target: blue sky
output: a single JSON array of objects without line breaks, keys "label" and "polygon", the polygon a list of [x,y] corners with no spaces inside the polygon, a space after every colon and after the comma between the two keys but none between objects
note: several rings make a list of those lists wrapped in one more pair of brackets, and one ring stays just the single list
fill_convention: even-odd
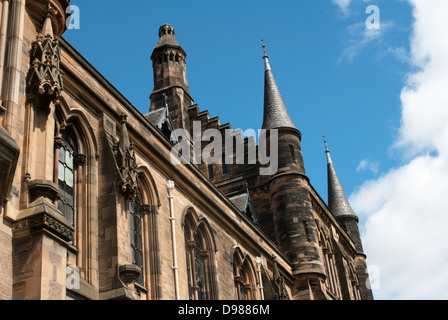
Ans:
[{"label": "blue sky", "polygon": [[[435,50],[426,52],[418,39],[424,38],[431,23],[427,7],[419,0],[361,0],[239,1],[229,0],[224,2],[197,0],[164,2],[160,1],[132,0],[124,5],[122,1],[108,0],[71,0],[80,10],[80,28],[67,31],[64,36],[73,46],[143,113],[149,112],[149,96],[153,87],[151,53],[158,40],[158,27],[168,22],[174,26],[177,40],[187,53],[187,71],[191,95],[202,111],[208,109],[211,117],[219,116],[222,123],[230,123],[234,129],[258,129],[262,126],[264,73],[263,56],[260,39],[264,38],[274,75],[292,119],[303,134],[302,143],[305,167],[313,185],[325,200],[327,199],[326,162],[322,134],[326,136],[335,167],[347,194],[353,199],[354,209],[359,213],[368,256],[372,253],[371,263],[381,269],[381,288],[375,288],[375,296],[384,299],[412,298],[419,299],[439,297],[437,289],[427,288],[428,294],[408,295],[409,290],[399,286],[391,286],[389,279],[400,272],[390,260],[390,255],[382,255],[382,248],[375,237],[384,237],[378,231],[387,220],[375,220],[392,200],[379,192],[374,193],[375,187],[387,182],[395,172],[400,172],[420,156],[435,157],[441,150],[436,143],[427,145],[412,135],[408,119],[416,119],[407,107],[408,100],[403,100],[403,89],[409,86],[410,75],[417,74],[427,66],[419,53],[429,59],[444,50],[436,45],[437,41],[428,42]],[[372,4],[379,6],[381,21],[379,30],[367,30],[365,23],[367,18],[366,7]],[[426,0],[435,4],[444,4],[442,0]],[[408,249],[404,241],[401,247],[397,246],[395,250]],[[446,41],[443,32],[439,32],[440,41]],[[413,86],[424,82],[414,81]],[[405,216],[396,216],[398,221]]]}]

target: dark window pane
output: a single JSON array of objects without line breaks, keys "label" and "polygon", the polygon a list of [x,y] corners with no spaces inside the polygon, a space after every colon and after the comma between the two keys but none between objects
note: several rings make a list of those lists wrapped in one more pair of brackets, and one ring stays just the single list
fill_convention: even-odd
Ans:
[{"label": "dark window pane", "polygon": [[240,286],[241,300],[246,300],[246,293],[244,285],[241,282]]},{"label": "dark window pane", "polygon": [[209,164],[208,166],[209,174],[209,178],[212,179],[214,178],[214,175],[213,164]]},{"label": "dark window pane", "polygon": [[142,272],[140,276],[137,280],[137,284],[138,283],[142,285],[144,284],[143,272],[143,261],[142,238],[142,230],[140,214],[140,204],[138,199],[129,202],[129,206],[130,218],[129,216],[130,222],[130,233],[131,241],[132,259],[132,263],[140,267]]},{"label": "dark window pane", "polygon": [[60,149],[59,153],[58,176],[59,198],[58,204],[58,208],[63,215],[68,219],[72,226],[74,226],[74,186],[75,180],[73,168],[74,154],[74,149],[72,145],[70,136],[65,132],[62,136],[63,141],[63,145]]}]

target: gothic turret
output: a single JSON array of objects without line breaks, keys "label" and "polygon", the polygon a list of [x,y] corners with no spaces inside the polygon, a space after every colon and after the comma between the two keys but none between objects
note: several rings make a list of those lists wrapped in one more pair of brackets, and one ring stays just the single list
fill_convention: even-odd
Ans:
[{"label": "gothic turret", "polygon": [[194,103],[189,93],[189,88],[187,79],[186,62],[186,53],[176,40],[174,28],[168,24],[160,26],[159,33],[159,40],[151,56],[153,64],[154,80],[154,89],[150,97],[151,101],[150,112],[163,108],[168,104],[171,118],[175,128],[184,128],[189,130],[189,125],[188,108]]},{"label": "gothic turret", "polygon": [[301,148],[301,134],[291,119],[282,98],[271,69],[265,47],[263,43],[265,67],[265,92],[263,129],[268,130],[270,139],[275,139],[275,130],[278,134],[278,170],[269,178],[269,191],[272,205],[274,229],[277,243],[291,262],[295,281],[292,292],[292,299],[315,296],[320,292],[314,292],[317,287],[311,284],[322,283],[325,276],[320,254],[316,226],[313,216],[311,204],[309,179],[306,175]]},{"label": "gothic turret", "polygon": [[338,176],[334,167],[326,141],[324,138],[325,147],[325,151],[327,159],[328,189],[328,206],[330,210],[340,223],[354,243],[357,255],[355,259],[356,271],[360,280],[360,290],[363,299],[373,299],[373,295],[370,286],[366,262],[366,257],[364,253],[359,229],[358,225],[359,219],[350,205]]},{"label": "gothic turret", "polygon": [[328,188],[328,205],[331,212],[337,217],[342,217],[346,216],[357,217],[350,205],[347,199],[346,195],[336,172],[328,148],[326,141],[324,141],[326,150],[327,162]]}]

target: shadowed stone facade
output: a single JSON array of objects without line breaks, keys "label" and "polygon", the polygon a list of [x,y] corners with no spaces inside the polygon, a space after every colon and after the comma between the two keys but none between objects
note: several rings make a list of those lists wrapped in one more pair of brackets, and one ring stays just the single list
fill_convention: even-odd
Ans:
[{"label": "shadowed stone facade", "polygon": [[[63,38],[68,0],[2,0],[1,5],[0,64],[1,79],[0,138],[0,299],[21,299],[51,300],[82,299],[102,300],[115,299],[151,300],[199,299],[296,300],[328,299],[351,300],[372,298],[356,215],[337,212],[325,203],[313,188],[306,174],[301,147],[301,133],[289,116],[265,52],[265,114],[263,128],[268,130],[268,142],[278,133],[278,170],[269,175],[260,175],[261,160],[258,156],[253,164],[220,163],[174,164],[171,160],[172,149],[179,141],[175,129],[185,129],[190,135],[191,158],[208,148],[205,141],[195,144],[195,136],[214,128],[224,139],[231,124],[222,124],[195,104],[188,87],[185,52],[176,40],[173,25],[162,25],[151,57],[154,73],[154,85],[147,114],[142,114]],[[235,155],[240,146],[246,160],[251,156],[250,150],[261,150],[251,138],[244,139],[240,131],[232,134]],[[329,187],[341,196],[343,191],[332,164],[329,168]]]}]

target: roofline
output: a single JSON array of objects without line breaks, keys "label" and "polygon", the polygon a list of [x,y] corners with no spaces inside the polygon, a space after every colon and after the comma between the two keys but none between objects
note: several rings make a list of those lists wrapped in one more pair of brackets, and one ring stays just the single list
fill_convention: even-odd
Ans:
[{"label": "roofline", "polygon": [[[162,133],[150,123],[138,109],[117,89],[90,63],[65,39],[61,37],[60,42],[61,49],[73,57],[75,61],[103,86],[134,116],[143,123],[153,136],[157,137],[167,148],[172,148],[172,143],[162,135]],[[201,182],[208,186],[221,200],[227,203],[230,208],[254,230],[272,249],[279,256],[292,268],[291,262],[287,257],[273,241],[257,226],[236,207],[223,192],[202,173],[196,165],[184,165],[195,173]],[[195,190],[199,193],[203,193],[194,182],[184,179],[184,183],[188,184],[190,189]],[[237,230],[244,231],[238,222],[231,219],[227,219]],[[182,171],[177,169],[171,162],[167,161],[166,165],[171,166],[178,175],[183,175]],[[135,136],[145,139],[140,133],[130,126],[129,130]],[[86,87],[90,91],[93,96],[107,106],[108,104],[96,95],[94,91]],[[260,252],[267,253],[263,247],[257,241],[253,241],[254,245],[258,246]],[[216,211],[222,211],[222,208],[216,206]],[[154,148],[151,149],[157,153],[158,151]],[[115,113],[113,109],[108,109],[113,113]],[[148,147],[151,148],[151,144],[148,143]]]}]

